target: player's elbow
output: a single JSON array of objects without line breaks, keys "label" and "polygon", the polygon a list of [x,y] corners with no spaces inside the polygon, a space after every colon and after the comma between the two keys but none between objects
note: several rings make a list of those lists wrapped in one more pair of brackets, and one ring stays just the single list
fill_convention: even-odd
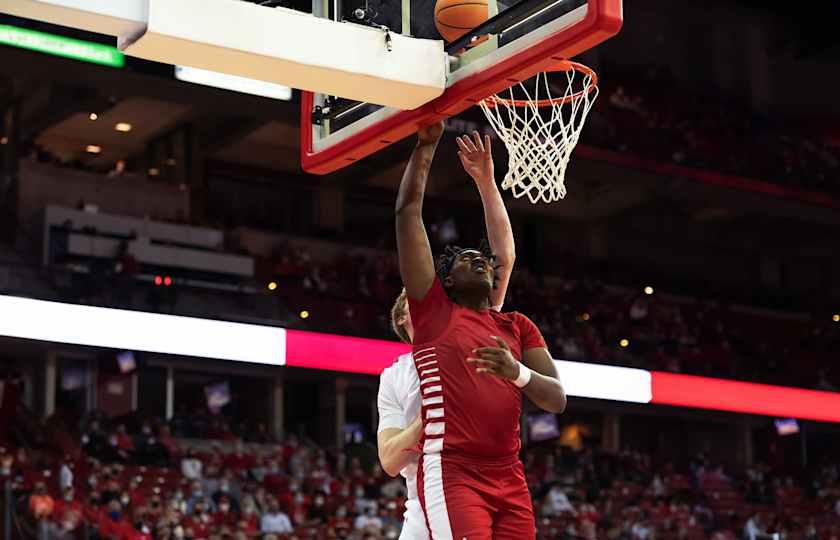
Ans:
[{"label": "player's elbow", "polygon": [[558,383],[558,387],[551,395],[550,399],[546,400],[543,407],[546,411],[556,414],[561,414],[565,411],[567,404],[567,398],[564,389]]},{"label": "player's elbow", "polygon": [[383,458],[380,454],[380,462],[382,469],[387,475],[391,477],[395,477],[399,475],[400,469],[392,462]]},{"label": "player's elbow", "polygon": [[557,398],[554,404],[554,410],[550,411],[556,414],[560,414],[564,413],[567,405],[567,401],[565,393]]},{"label": "player's elbow", "polygon": [[387,449],[379,449],[378,454],[379,460],[383,471],[390,477],[396,477],[400,473],[400,469],[393,459],[388,455]]}]

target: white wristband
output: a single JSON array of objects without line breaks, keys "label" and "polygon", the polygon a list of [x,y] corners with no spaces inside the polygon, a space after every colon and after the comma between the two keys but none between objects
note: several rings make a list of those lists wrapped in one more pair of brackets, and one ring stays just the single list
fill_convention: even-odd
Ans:
[{"label": "white wristband", "polygon": [[529,384],[532,375],[532,371],[526,366],[520,362],[518,362],[519,366],[519,373],[517,378],[512,382],[519,388],[523,388]]}]

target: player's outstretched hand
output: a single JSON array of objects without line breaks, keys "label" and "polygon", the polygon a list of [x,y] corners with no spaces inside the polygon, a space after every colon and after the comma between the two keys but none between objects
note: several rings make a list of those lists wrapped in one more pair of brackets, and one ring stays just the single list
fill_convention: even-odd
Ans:
[{"label": "player's outstretched hand", "polygon": [[421,127],[418,131],[418,144],[422,146],[436,144],[441,137],[444,130],[444,121],[440,121],[429,125]]},{"label": "player's outstretched hand", "polygon": [[467,362],[476,366],[477,373],[486,373],[494,375],[498,377],[510,380],[516,380],[519,375],[519,363],[513,356],[507,343],[498,336],[491,336],[497,343],[498,347],[482,347],[474,349],[472,353],[477,356],[467,358]]},{"label": "player's outstretched hand", "polygon": [[458,155],[464,169],[482,188],[482,184],[495,182],[494,175],[494,164],[492,156],[490,139],[489,135],[485,135],[483,140],[478,132],[474,130],[472,138],[468,135],[464,135],[456,139],[459,149]]}]

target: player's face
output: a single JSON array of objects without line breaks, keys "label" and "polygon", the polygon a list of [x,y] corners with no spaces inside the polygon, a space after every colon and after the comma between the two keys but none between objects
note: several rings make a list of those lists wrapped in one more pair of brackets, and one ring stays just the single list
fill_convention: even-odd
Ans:
[{"label": "player's face", "polygon": [[477,250],[463,250],[456,258],[449,275],[451,282],[451,286],[457,289],[486,289],[487,293],[492,289],[494,278],[494,269],[490,260]]}]

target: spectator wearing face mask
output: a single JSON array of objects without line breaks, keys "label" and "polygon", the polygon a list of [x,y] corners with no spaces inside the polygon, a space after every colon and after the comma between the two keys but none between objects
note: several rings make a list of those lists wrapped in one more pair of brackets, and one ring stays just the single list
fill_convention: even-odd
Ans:
[{"label": "spectator wearing face mask", "polygon": [[264,533],[268,533],[287,534],[293,531],[292,525],[288,515],[281,511],[278,501],[272,498],[268,504],[268,510],[262,516],[260,524],[260,530]]},{"label": "spectator wearing face mask", "polygon": [[186,500],[187,513],[192,513],[196,504],[200,501],[203,501],[206,497],[203,487],[201,483],[196,481],[192,483],[189,496]]},{"label": "spectator wearing face mask", "polygon": [[313,497],[312,504],[309,508],[307,519],[308,523],[312,526],[319,526],[328,523],[329,519],[329,513],[326,506],[326,497],[323,492],[319,492]]},{"label": "spectator wearing face mask", "polygon": [[212,495],[212,498],[217,505],[218,506],[222,497],[226,497],[233,511],[238,513],[240,510],[239,498],[241,494],[239,485],[233,478],[229,471],[225,471],[225,473],[219,481],[218,488]]},{"label": "spectator wearing face mask", "polygon": [[203,539],[208,537],[210,533],[213,524],[213,520],[209,512],[209,504],[207,500],[203,499],[197,499],[194,502],[190,511],[183,520],[185,528],[191,531],[194,538],[199,539]]},{"label": "spectator wearing face mask", "polygon": [[217,505],[217,511],[212,516],[211,522],[214,527],[231,526],[235,526],[237,522],[237,517],[235,512],[232,507],[230,497],[227,495],[220,495]]},{"label": "spectator wearing face mask", "polygon": [[354,528],[358,531],[365,533],[380,532],[383,526],[382,521],[378,516],[375,506],[369,505],[364,513],[359,515],[354,522]]},{"label": "spectator wearing face mask", "polygon": [[365,492],[364,488],[361,486],[357,486],[354,491],[354,500],[355,510],[357,514],[363,514],[372,504],[374,502],[367,498]]},{"label": "spectator wearing face mask", "polygon": [[330,530],[336,531],[351,531],[353,527],[353,522],[348,515],[348,511],[346,506],[342,504],[338,506],[332,514],[331,518],[328,525],[329,525]]},{"label": "spectator wearing face mask", "polygon": [[119,501],[114,500],[107,504],[106,512],[100,516],[98,524],[99,535],[102,539],[113,540],[125,540],[131,537],[133,532],[132,527],[124,519],[121,505]]},{"label": "spectator wearing face mask", "polygon": [[198,458],[195,449],[189,449],[186,456],[181,461],[181,471],[183,476],[190,481],[201,480],[203,469],[203,463]]},{"label": "spectator wearing face mask", "polygon": [[239,530],[244,531],[250,536],[256,536],[260,529],[259,517],[254,499],[249,494],[243,501],[241,515],[239,521]]}]

